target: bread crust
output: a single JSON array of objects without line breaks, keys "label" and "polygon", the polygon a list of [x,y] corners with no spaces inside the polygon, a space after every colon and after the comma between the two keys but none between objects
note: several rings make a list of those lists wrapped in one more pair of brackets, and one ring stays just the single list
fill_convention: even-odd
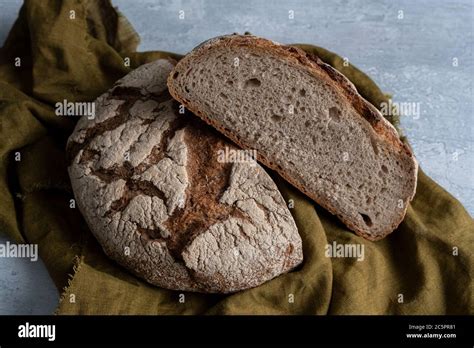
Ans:
[{"label": "bread crust", "polygon": [[167,92],[166,79],[173,66],[167,60],[159,60],[140,67],[118,81],[114,87],[96,100],[97,114],[94,120],[80,119],[68,141],[69,173],[77,204],[94,235],[108,256],[150,283],[167,289],[213,293],[229,293],[257,286],[297,266],[303,259],[301,238],[286,203],[269,175],[253,160],[245,161],[219,160],[219,150],[239,150],[222,136],[197,118],[180,114],[176,103]]},{"label": "bread crust", "polygon": [[336,216],[350,229],[360,236],[369,240],[374,241],[382,239],[395,230],[404,219],[409,203],[415,195],[417,178],[418,164],[409,146],[401,141],[396,130],[373,105],[363,98],[352,83],[342,74],[316,56],[308,53],[297,47],[282,45],[269,40],[249,35],[241,35],[233,34],[218,37],[208,40],[198,46],[182,59],[168,77],[168,88],[171,95],[188,109],[207,123],[218,130],[242,148],[247,149],[254,148],[240,139],[230,130],[224,127],[204,114],[197,104],[192,101],[182,97],[175,86],[173,75],[179,68],[192,60],[204,55],[210,50],[216,47],[236,47],[241,46],[267,50],[279,57],[304,69],[316,77],[323,79],[341,92],[349,104],[353,106],[359,115],[369,123],[380,139],[390,144],[393,149],[402,157],[406,157],[411,167],[411,176],[408,180],[412,186],[412,194],[404,204],[403,210],[396,221],[383,233],[375,236],[359,228],[349,219],[339,213],[337,208],[327,200],[309,191],[270,159],[265,157],[262,153],[257,152],[258,160],[266,166],[274,170],[288,182],[310,198]]}]

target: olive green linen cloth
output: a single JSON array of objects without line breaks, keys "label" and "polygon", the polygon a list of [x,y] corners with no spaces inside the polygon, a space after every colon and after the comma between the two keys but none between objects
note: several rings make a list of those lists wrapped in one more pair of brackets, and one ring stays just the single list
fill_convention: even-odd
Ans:
[{"label": "olive green linen cloth", "polygon": [[[472,255],[474,226],[471,217],[457,200],[420,171],[416,196],[408,208],[407,216],[396,232],[379,242],[369,242],[349,231],[341,222],[305,197],[272,173],[285,199],[295,205],[291,210],[303,241],[304,263],[295,270],[253,289],[229,295],[210,295],[170,291],[152,286],[137,278],[106,257],[91,234],[78,209],[69,208],[73,195],[66,169],[65,144],[78,118],[55,116],[54,104],[63,101],[92,101],[133,68],[161,57],[180,57],[166,52],[136,53],[139,38],[126,20],[106,1],[52,1],[26,1],[0,54],[0,230],[17,242],[38,243],[40,254],[62,295],[57,314],[446,314],[473,313],[472,298]],[[363,96],[377,106],[388,99],[367,76],[352,66],[343,66],[341,57],[316,46],[300,45],[306,50],[316,54],[342,72],[355,84]],[[325,246],[334,242],[364,245],[364,259],[325,257]],[[131,67],[123,63],[128,56]]]}]

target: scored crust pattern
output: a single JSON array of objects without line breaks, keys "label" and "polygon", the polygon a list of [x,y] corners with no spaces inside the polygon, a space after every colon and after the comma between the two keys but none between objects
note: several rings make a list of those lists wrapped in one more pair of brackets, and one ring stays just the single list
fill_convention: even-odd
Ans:
[{"label": "scored crust pattern", "polygon": [[292,269],[302,261],[301,238],[284,200],[269,175],[256,162],[227,163],[217,160],[218,150],[238,149],[193,115],[179,113],[177,104],[168,93],[166,79],[174,64],[167,60],[160,60],[138,68],[118,82],[112,89],[96,100],[96,117],[92,120],[81,118],[68,142],[69,173],[77,203],[89,226],[107,255],[154,285],[177,290],[226,293],[256,286]]}]

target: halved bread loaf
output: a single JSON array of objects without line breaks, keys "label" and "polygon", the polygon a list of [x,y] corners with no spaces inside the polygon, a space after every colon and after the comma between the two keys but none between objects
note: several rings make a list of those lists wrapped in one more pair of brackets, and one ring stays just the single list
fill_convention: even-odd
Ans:
[{"label": "halved bread loaf", "polygon": [[360,96],[351,82],[327,64],[297,48],[282,45],[254,36],[229,35],[212,39],[200,45],[178,63],[168,78],[168,86],[172,96],[205,121],[212,125],[242,147],[257,150],[259,160],[282,175],[289,182],[341,219],[351,230],[370,240],[378,240],[392,232],[403,220],[409,201],[414,197],[417,175],[417,163],[410,149],[401,141],[395,129],[376,108]]}]

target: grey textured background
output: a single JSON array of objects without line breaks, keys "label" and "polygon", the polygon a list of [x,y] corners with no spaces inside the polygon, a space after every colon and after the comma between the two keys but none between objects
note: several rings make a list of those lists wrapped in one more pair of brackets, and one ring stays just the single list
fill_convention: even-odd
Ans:
[{"label": "grey textured background", "polygon": [[[385,92],[393,94],[395,102],[420,102],[420,117],[402,116],[402,129],[408,137],[422,168],[436,181],[460,200],[472,215],[474,211],[473,100],[473,38],[474,8],[472,0],[443,1],[439,0],[367,1],[317,1],[305,0],[299,1],[227,0],[223,1],[187,0],[160,1],[144,0],[112,0],[131,22],[143,39],[139,50],[163,50],[185,53],[199,43],[211,37],[227,33],[248,31],[284,43],[310,43],[322,46],[345,57],[372,77]],[[16,259],[0,259],[0,314],[52,314],[59,296],[42,263]],[[0,0],[0,43],[4,40],[17,15],[21,2],[17,0]],[[294,11],[294,19],[289,19],[289,10]],[[184,11],[184,19],[179,18],[179,10]],[[459,66],[452,66],[456,57]],[[404,19],[398,18],[402,10]],[[0,238],[0,244],[7,239]]]}]

